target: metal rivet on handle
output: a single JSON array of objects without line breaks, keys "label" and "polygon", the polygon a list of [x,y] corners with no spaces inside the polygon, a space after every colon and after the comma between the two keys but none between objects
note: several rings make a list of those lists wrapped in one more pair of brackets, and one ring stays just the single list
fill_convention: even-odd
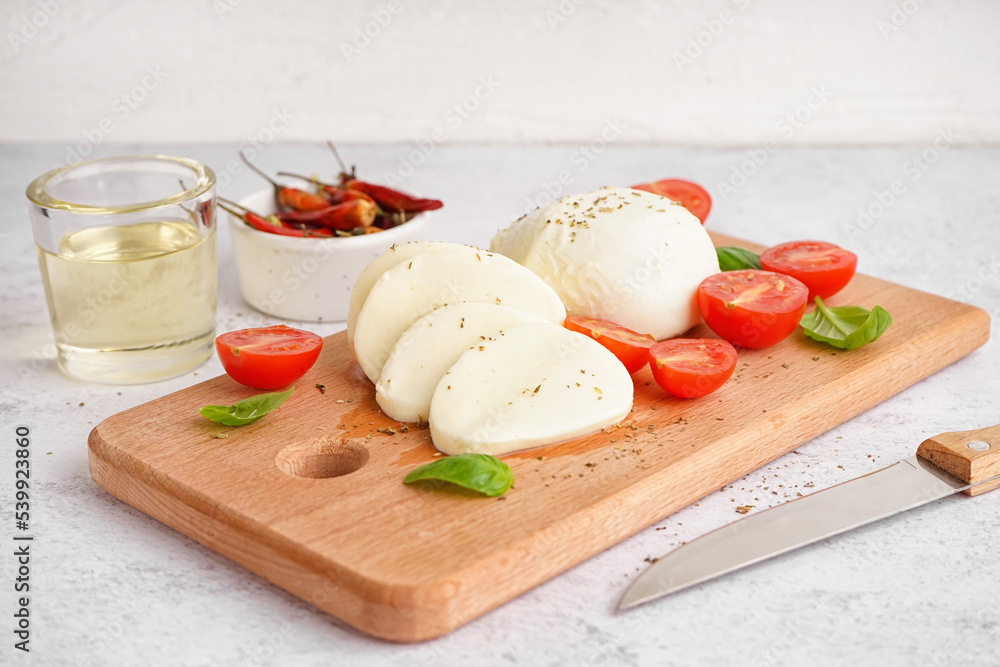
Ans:
[{"label": "metal rivet on handle", "polygon": [[968,442],[968,447],[973,450],[978,451],[984,451],[990,449],[991,445],[985,441],[977,440],[973,440]]}]

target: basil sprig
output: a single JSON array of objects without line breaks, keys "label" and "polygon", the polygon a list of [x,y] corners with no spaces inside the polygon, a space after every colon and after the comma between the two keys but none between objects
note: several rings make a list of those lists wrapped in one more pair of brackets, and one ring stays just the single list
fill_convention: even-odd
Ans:
[{"label": "basil sprig", "polygon": [[827,307],[818,295],[815,300],[817,306],[815,310],[804,315],[799,322],[808,337],[841,349],[851,350],[859,348],[879,338],[892,323],[892,318],[888,312],[877,304],[871,311],[859,306]]},{"label": "basil sprig", "polygon": [[716,247],[720,270],[724,272],[749,269],[761,270],[760,256],[741,247]]},{"label": "basil sprig", "polygon": [[236,402],[231,406],[211,405],[200,408],[199,412],[208,420],[228,426],[241,426],[255,422],[285,402],[292,394],[294,387],[290,387],[287,391],[266,393],[253,396]]},{"label": "basil sprig", "polygon": [[424,480],[434,480],[447,482],[494,497],[502,495],[513,484],[513,473],[505,463],[490,455],[471,453],[465,453],[439,459],[412,470],[403,480],[404,485]]}]

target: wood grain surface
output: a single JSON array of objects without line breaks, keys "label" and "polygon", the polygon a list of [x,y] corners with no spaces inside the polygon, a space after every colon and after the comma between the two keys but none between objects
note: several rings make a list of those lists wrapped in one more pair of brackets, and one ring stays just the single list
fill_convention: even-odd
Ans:
[{"label": "wood grain surface", "polygon": [[[799,331],[772,349],[740,351],[737,373],[720,391],[692,401],[665,396],[646,369],[635,375],[635,409],[621,425],[571,442],[504,456],[515,475],[515,486],[498,500],[462,492],[402,485],[406,472],[436,456],[427,431],[401,425],[380,413],[372,386],[352,357],[343,332],[327,338],[322,355],[284,406],[252,425],[230,429],[204,420],[197,409],[206,404],[226,404],[256,393],[224,375],[113,416],[96,426],[89,437],[90,467],[95,482],[115,496],[368,634],[394,641],[419,641],[443,635],[878,403],[973,351],[989,338],[989,315],[974,307],[860,275],[830,305],[883,305],[895,320],[882,339],[849,353],[808,340]],[[716,245],[758,246],[715,234]],[[689,335],[712,336],[702,325]]]},{"label": "wood grain surface", "polygon": [[1000,424],[968,431],[942,433],[926,440],[919,446],[917,454],[962,480],[975,486],[963,492],[973,497],[1000,487],[1000,479],[984,484],[982,483],[1000,475]]}]

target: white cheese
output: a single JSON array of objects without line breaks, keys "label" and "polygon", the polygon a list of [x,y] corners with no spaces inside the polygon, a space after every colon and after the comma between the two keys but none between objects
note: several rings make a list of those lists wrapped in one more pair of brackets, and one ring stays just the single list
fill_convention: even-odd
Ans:
[{"label": "white cheese", "polygon": [[455,249],[419,254],[386,270],[375,281],[358,315],[354,332],[353,347],[357,360],[368,377],[376,383],[391,349],[404,331],[419,318],[444,304],[464,302],[490,303],[507,306],[541,317],[547,321],[561,324],[565,318],[565,310],[557,294],[534,273],[506,257],[468,246]]},{"label": "white cheese", "polygon": [[433,252],[468,247],[458,243],[435,242],[412,242],[393,246],[373,260],[362,270],[351,291],[346,323],[348,346],[352,345],[354,332],[358,315],[375,282],[386,270],[423,252]]},{"label": "white cheese", "polygon": [[533,447],[557,443],[592,433],[617,423],[628,415],[633,402],[633,382],[625,368],[612,353],[591,338],[552,324],[528,324],[506,329],[496,337],[466,351],[439,381],[432,398],[429,421],[432,440],[439,450],[449,455],[470,452],[498,455]]},{"label": "white cheese", "polygon": [[465,351],[497,336],[504,329],[528,323],[546,323],[545,319],[509,307],[490,304],[465,302],[444,305],[423,316],[406,329],[392,348],[376,385],[376,398],[385,415],[402,422],[416,422],[427,421],[434,390],[445,373]]},{"label": "white cheese", "polygon": [[701,321],[696,299],[697,287],[703,279],[720,271],[713,243],[697,218],[681,206],[657,195],[626,188],[610,187],[583,194],[566,197],[524,216],[492,238],[490,249],[513,259],[540,275],[561,297],[569,315],[581,315],[610,320],[641,333],[649,333],[659,340],[680,334]]}]

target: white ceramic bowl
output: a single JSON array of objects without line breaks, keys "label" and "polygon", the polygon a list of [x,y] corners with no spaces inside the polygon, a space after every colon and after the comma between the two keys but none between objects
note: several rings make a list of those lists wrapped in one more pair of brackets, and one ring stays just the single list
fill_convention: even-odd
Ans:
[{"label": "white ceramic bowl", "polygon": [[[370,261],[393,245],[418,240],[425,240],[429,214],[423,212],[404,224],[378,233],[349,237],[317,238],[299,238],[261,232],[250,227],[234,216],[229,215],[238,276],[242,296],[250,306],[266,314],[282,319],[314,322],[321,321],[342,321],[346,319],[351,289],[361,271]],[[262,215],[274,213],[273,189],[268,188],[240,200],[240,204]]]}]

